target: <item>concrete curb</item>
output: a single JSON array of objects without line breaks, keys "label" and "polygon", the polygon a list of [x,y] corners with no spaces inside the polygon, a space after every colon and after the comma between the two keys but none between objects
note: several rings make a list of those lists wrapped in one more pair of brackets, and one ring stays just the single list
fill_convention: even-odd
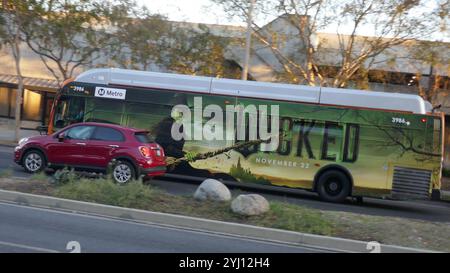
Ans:
[{"label": "concrete curb", "polygon": [[[269,228],[197,218],[156,212],[125,208],[112,206],[37,195],[3,190],[0,190],[0,200],[13,203],[30,206],[50,208],[69,211],[73,211],[104,216],[149,223],[210,232],[250,238],[261,240],[286,243],[296,245],[308,246],[314,248],[342,252],[369,252],[366,248],[368,242],[331,237],[315,235]],[[387,245],[381,245],[381,252],[386,253],[401,253],[432,252],[427,250],[418,249]]]}]

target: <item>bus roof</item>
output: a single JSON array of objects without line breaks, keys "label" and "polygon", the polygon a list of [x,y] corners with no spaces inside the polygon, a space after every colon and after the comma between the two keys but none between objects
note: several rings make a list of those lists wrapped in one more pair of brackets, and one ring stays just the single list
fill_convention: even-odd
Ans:
[{"label": "bus roof", "polygon": [[300,85],[224,79],[208,77],[183,75],[177,74],[130,70],[113,68],[93,69],[80,74],[74,81],[95,84],[114,85],[186,91],[209,94],[228,95],[243,97],[290,101],[329,105],[390,110],[425,114],[431,112],[433,106],[427,101],[423,100],[420,96],[407,94],[369,91]]}]

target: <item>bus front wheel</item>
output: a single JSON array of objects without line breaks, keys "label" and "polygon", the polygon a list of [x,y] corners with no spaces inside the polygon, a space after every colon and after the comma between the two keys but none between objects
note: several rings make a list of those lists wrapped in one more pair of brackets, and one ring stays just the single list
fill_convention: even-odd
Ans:
[{"label": "bus front wheel", "polygon": [[342,202],[349,196],[351,188],[351,184],[347,176],[343,172],[336,170],[329,170],[321,174],[317,182],[316,190],[322,200],[329,202]]}]

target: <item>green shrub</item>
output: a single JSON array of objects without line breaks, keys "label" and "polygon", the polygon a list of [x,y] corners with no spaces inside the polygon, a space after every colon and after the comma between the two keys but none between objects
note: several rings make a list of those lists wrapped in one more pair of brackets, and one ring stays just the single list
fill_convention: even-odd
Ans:
[{"label": "green shrub", "polygon": [[117,184],[108,179],[88,179],[82,178],[77,181],[73,181],[63,184],[55,189],[54,194],[59,197],[83,201],[99,203],[117,206],[144,209],[148,209],[151,205],[151,201],[157,197],[158,191],[137,181],[132,181],[124,185]]},{"label": "green shrub", "polygon": [[314,210],[299,206],[287,203],[277,202],[270,202],[271,206],[271,210],[276,219],[273,223],[272,227],[277,228],[283,229],[323,235],[332,235],[334,228],[330,221],[324,217],[320,211]]},{"label": "green shrub", "polygon": [[71,169],[63,168],[65,169],[57,170],[52,177],[51,181],[53,184],[60,185],[72,182],[75,182],[80,179],[80,176],[73,170],[75,169]]}]

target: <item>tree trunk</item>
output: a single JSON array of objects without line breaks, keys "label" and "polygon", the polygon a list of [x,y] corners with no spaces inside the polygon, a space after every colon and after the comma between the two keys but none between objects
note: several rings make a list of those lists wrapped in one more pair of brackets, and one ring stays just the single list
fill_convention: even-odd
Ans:
[{"label": "tree trunk", "polygon": [[20,62],[21,58],[20,47],[19,49],[20,43],[20,34],[16,35],[16,36],[14,44],[11,46],[13,53],[15,61],[16,70],[18,81],[18,85],[16,97],[15,114],[15,141],[18,142],[20,138],[21,118],[21,114],[22,98],[24,86],[23,82],[23,78],[21,72]]},{"label": "tree trunk", "polygon": [[249,67],[250,57],[251,43],[252,27],[252,15],[255,2],[255,0],[250,0],[249,3],[249,8],[247,14],[247,26],[246,39],[246,43],[244,61],[241,78],[243,80],[247,80]]},{"label": "tree trunk", "polygon": [[308,73],[308,84],[311,86],[315,86],[316,84],[315,74],[313,61],[312,57],[314,53],[314,49],[310,46],[308,46],[307,52],[308,50],[307,59],[307,65],[306,65]]}]

